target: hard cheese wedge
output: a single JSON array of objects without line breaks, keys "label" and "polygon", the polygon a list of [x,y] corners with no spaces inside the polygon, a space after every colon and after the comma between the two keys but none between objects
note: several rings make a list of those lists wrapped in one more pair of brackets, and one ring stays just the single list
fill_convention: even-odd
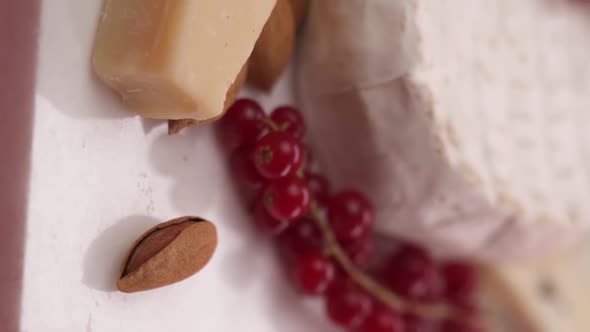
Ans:
[{"label": "hard cheese wedge", "polygon": [[143,116],[164,119],[193,119],[201,121],[218,117],[222,114],[227,93],[250,55],[262,29],[277,0],[107,0],[95,43],[93,66],[98,77],[120,94],[124,100]]},{"label": "hard cheese wedge", "polygon": [[[496,304],[503,303],[501,307],[496,305],[497,313],[502,313],[500,317],[504,317],[503,322],[521,322],[524,329],[515,330],[506,328],[498,331],[531,332],[586,332],[590,330],[590,286],[588,282],[590,278],[590,238],[584,244],[568,252],[530,262],[509,265],[497,266],[484,273],[487,287],[486,295],[490,301]],[[515,326],[505,324],[502,326]]]}]

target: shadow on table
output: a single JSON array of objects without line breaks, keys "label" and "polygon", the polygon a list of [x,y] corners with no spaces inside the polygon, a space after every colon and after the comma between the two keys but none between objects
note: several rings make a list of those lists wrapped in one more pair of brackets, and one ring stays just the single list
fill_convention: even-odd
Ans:
[{"label": "shadow on table", "polygon": [[171,135],[163,134],[155,139],[150,149],[150,162],[161,175],[170,179],[173,183],[169,195],[172,206],[182,215],[198,215],[206,218],[211,215],[217,213],[219,209],[225,209],[230,208],[224,204],[224,192],[219,183],[223,178],[227,177],[225,160],[221,157],[219,149],[215,143],[213,126],[205,125],[189,128],[179,134]]},{"label": "shadow on table", "polygon": [[118,222],[105,230],[91,243],[84,256],[83,267],[82,282],[90,288],[101,291],[108,292],[112,292],[116,291],[116,284],[120,271],[122,261],[133,243],[138,238],[146,231],[161,221],[152,217],[141,215],[133,215],[122,219]]}]

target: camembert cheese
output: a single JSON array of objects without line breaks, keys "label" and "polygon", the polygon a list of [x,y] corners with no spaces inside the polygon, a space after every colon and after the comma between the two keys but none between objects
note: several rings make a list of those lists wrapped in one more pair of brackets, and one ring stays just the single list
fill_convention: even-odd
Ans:
[{"label": "camembert cheese", "polygon": [[318,159],[337,187],[358,187],[369,195],[376,207],[378,228],[385,233],[410,238],[425,245],[459,254],[475,255],[487,259],[502,259],[534,255],[570,243],[590,228],[590,64],[589,60],[590,20],[587,13],[571,1],[514,0],[402,0],[325,0],[312,2],[299,55],[299,94]]}]

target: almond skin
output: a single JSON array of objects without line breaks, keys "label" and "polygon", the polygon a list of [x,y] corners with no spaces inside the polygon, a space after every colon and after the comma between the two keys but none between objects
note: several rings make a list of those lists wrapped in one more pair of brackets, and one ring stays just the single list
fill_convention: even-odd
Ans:
[{"label": "almond skin", "polygon": [[266,91],[270,91],[278,80],[288,64],[293,54],[295,39],[295,20],[293,10],[288,0],[278,0],[267,22],[264,27],[260,36],[256,43],[249,62],[249,72],[248,79],[253,85],[262,90]]},{"label": "almond skin", "polygon": [[168,285],[188,278],[203,268],[210,260],[215,250],[217,243],[217,235],[215,226],[210,222],[197,217],[188,216],[171,220],[160,224],[152,228],[142,235],[133,245],[123,262],[120,277],[117,283],[117,288],[123,292],[130,293],[148,290]]}]

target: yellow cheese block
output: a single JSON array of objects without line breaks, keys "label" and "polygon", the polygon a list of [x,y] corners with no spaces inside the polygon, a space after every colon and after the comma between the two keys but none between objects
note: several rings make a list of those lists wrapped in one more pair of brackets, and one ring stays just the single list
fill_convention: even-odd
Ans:
[{"label": "yellow cheese block", "polygon": [[[514,322],[519,321],[524,328],[516,329],[511,324],[509,328],[493,330],[500,332],[590,332],[590,238],[572,250],[534,261],[524,262],[494,266],[485,273],[484,284],[488,286],[487,297],[491,302],[502,303],[502,309],[493,313],[503,312],[503,317],[512,317]],[[512,319],[503,319],[504,324]]]},{"label": "yellow cheese block", "polygon": [[93,59],[93,67],[99,78],[119,93],[125,101],[143,116],[162,119],[186,119],[205,120],[217,117],[223,112],[226,95],[246,62],[277,0],[107,0],[96,38]]}]

